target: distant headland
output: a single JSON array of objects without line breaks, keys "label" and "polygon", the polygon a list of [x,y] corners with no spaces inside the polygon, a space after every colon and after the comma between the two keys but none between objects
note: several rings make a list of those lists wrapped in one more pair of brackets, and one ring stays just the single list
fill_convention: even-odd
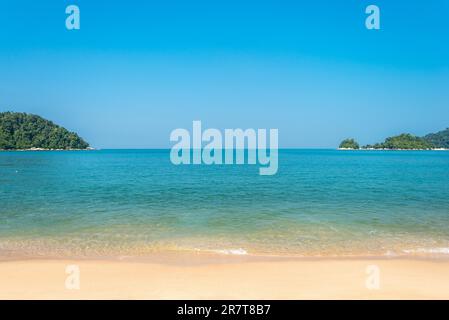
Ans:
[{"label": "distant headland", "polygon": [[37,150],[91,150],[89,144],[76,134],[41,117],[36,115],[24,113],[10,112],[0,112],[0,150]]},{"label": "distant headland", "polygon": [[404,133],[396,136],[386,138],[384,142],[371,145],[367,145],[360,147],[359,143],[354,138],[346,139],[341,142],[338,149],[343,150],[419,150],[449,150],[449,127],[448,129],[429,134],[423,137],[419,137],[408,133]]}]

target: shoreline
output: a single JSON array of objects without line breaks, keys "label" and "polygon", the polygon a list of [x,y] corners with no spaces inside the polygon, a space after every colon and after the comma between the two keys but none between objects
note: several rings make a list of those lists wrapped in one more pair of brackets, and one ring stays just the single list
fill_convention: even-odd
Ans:
[{"label": "shoreline", "polygon": [[36,248],[33,250],[19,250],[9,248],[0,244],[0,263],[6,261],[51,260],[75,260],[86,261],[93,260],[114,262],[115,261],[121,261],[151,263],[153,262],[164,263],[165,260],[171,263],[178,261],[182,263],[187,260],[194,260],[206,262],[232,263],[236,261],[242,262],[265,261],[319,261],[334,260],[338,261],[353,260],[405,260],[428,261],[445,261],[449,262],[449,247],[444,247],[422,248],[395,250],[392,249],[384,251],[372,252],[355,252],[349,253],[330,251],[301,253],[297,252],[284,252],[280,253],[272,252],[259,252],[240,248],[218,249],[174,249],[162,248],[149,250],[99,251],[81,251],[77,252],[56,250],[42,251],[42,248]]},{"label": "shoreline", "polygon": [[445,148],[441,148],[425,149],[396,149],[378,148],[379,149],[373,148],[361,148],[357,149],[349,148],[337,148],[337,150],[350,151],[449,151],[449,149]]},{"label": "shoreline", "polygon": [[[0,299],[449,299],[449,261],[435,261],[408,259],[315,259],[252,260],[244,261],[239,257],[231,262],[203,261],[201,256],[181,263],[169,263],[165,258],[160,261],[144,262],[69,259],[55,260],[38,259],[0,262]],[[80,289],[67,288],[65,284],[73,269],[79,270],[79,278]],[[378,277],[372,283],[372,276]]]},{"label": "shoreline", "polygon": [[155,253],[138,256],[131,255],[103,256],[66,256],[46,255],[26,256],[0,255],[0,264],[10,262],[24,263],[35,261],[74,261],[85,262],[124,263],[150,264],[183,266],[188,265],[225,265],[245,263],[271,263],[275,262],[286,263],[317,262],[324,263],[329,261],[334,262],[368,261],[408,261],[438,263],[447,263],[449,266],[449,255],[364,255],[352,255],[340,256],[336,255],[318,256],[271,255],[259,255],[255,254],[241,255],[212,253],[178,252],[153,252]]},{"label": "shoreline", "polygon": [[17,152],[36,151],[86,151],[99,150],[94,148],[78,149],[53,149],[35,148],[31,148],[27,149],[0,149],[0,152]]}]

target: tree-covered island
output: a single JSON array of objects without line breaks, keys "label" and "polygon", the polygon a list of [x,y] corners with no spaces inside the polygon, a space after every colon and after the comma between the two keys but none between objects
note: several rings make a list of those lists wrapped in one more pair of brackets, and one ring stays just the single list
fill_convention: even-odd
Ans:
[{"label": "tree-covered island", "polygon": [[45,119],[39,116],[25,113],[9,112],[0,112],[0,150],[83,150],[90,149],[89,144],[76,134]]},{"label": "tree-covered island", "polygon": [[[429,134],[423,137],[415,136],[411,134],[405,133],[395,136],[386,138],[384,142],[371,145],[362,146],[360,149],[367,150],[428,150],[449,149],[449,127],[448,129],[435,133]],[[353,139],[344,139],[338,149],[359,149],[359,144]]]},{"label": "tree-covered island", "polygon": [[434,149],[435,146],[422,138],[409,134],[399,134],[401,135],[386,138],[384,142],[380,143],[377,143],[373,145],[367,145],[362,148],[364,149],[381,149],[404,150],[427,150]]},{"label": "tree-covered island", "polygon": [[358,149],[360,148],[359,144],[353,139],[351,137],[350,139],[346,139],[341,142],[339,146],[339,149]]},{"label": "tree-covered island", "polygon": [[446,129],[435,133],[428,134],[422,138],[436,147],[436,148],[440,148],[449,149],[449,128]]}]

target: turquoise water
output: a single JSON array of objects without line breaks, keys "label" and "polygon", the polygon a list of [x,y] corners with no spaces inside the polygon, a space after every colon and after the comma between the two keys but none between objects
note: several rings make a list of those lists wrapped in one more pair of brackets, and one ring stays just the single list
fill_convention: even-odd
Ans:
[{"label": "turquoise water", "polygon": [[449,151],[349,151],[327,150],[280,150],[278,174],[271,176],[259,176],[257,165],[172,165],[169,158],[169,150],[100,150],[96,151],[36,152],[0,152],[0,255],[58,255],[77,256],[144,255],[155,252],[170,251],[214,252],[225,254],[286,255],[300,256],[449,255]]}]

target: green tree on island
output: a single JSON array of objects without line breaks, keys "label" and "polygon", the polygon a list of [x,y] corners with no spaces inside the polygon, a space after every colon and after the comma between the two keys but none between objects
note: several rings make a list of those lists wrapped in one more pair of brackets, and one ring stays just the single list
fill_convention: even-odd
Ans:
[{"label": "green tree on island", "polygon": [[416,149],[423,150],[435,148],[433,144],[427,141],[422,138],[406,133],[391,137],[385,139],[384,143],[378,143],[373,145],[369,145],[362,147],[365,149],[383,149],[404,150]]},{"label": "green tree on island", "polygon": [[[448,129],[429,134],[423,137],[419,137],[408,133],[404,133],[396,136],[386,138],[384,142],[371,145],[366,145],[361,148],[364,149],[376,149],[399,150],[430,150],[438,148],[449,149],[449,127]],[[359,149],[358,143],[353,139],[346,139],[340,144],[339,148],[344,149]]]},{"label": "green tree on island", "polygon": [[359,145],[354,139],[350,138],[351,139],[346,139],[342,141],[339,147],[341,149],[359,149],[360,147]]},{"label": "green tree on island", "polygon": [[423,137],[423,139],[435,146],[437,148],[444,148],[449,149],[449,128],[445,129],[436,133],[433,133],[429,134]]},{"label": "green tree on island", "polygon": [[62,149],[66,150],[75,149],[87,149],[90,145],[75,133],[70,132],[66,129],[55,124],[39,116],[25,113],[3,112],[0,115],[0,149],[5,150],[12,150],[36,148],[45,149]]}]

